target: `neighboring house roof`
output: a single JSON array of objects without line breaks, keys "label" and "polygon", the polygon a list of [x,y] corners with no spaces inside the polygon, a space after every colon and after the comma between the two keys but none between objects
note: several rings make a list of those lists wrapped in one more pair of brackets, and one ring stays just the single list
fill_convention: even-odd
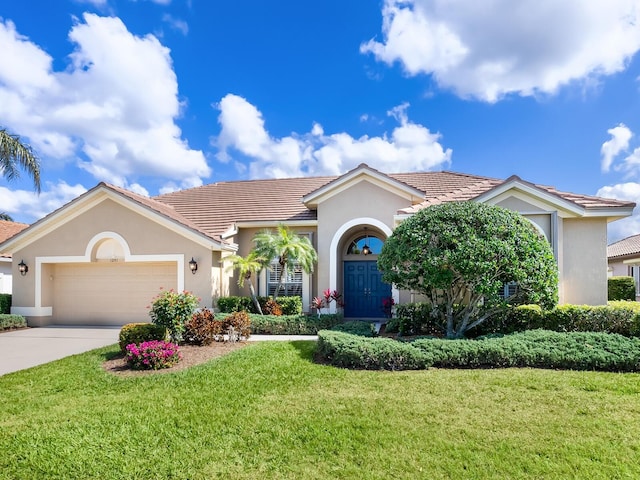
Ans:
[{"label": "neighboring house roof", "polygon": [[[10,221],[0,220],[0,244],[28,227],[29,225],[21,223],[15,222]],[[11,255],[0,255],[0,258],[11,258]]]},{"label": "neighboring house roof", "polygon": [[631,256],[640,256],[640,233],[623,239],[608,245],[607,250],[607,255],[608,259],[612,259],[617,258]]}]

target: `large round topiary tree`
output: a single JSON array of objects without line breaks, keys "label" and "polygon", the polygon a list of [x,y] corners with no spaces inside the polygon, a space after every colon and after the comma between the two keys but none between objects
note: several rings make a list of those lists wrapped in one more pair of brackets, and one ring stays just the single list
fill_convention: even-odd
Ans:
[{"label": "large round topiary tree", "polygon": [[[378,267],[383,273],[383,280],[403,289],[413,290],[424,295],[433,306],[432,315],[441,319],[448,338],[462,338],[465,332],[491,317],[506,303],[534,303],[549,309],[557,303],[557,267],[550,245],[527,219],[518,213],[500,207],[472,202],[452,202],[425,208],[401,223],[387,240],[378,259]],[[505,283],[517,285],[509,298],[502,295]]]}]

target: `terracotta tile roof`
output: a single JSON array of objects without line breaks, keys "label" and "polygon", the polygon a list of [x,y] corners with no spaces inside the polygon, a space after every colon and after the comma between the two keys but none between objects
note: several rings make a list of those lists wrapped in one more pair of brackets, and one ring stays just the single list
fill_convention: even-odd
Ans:
[{"label": "terracotta tile roof", "polygon": [[[176,213],[189,220],[212,237],[219,237],[236,223],[247,222],[268,222],[317,220],[317,211],[307,209],[300,199],[341,177],[335,176],[222,182],[156,196],[154,200],[172,207]],[[414,213],[422,208],[445,202],[470,200],[500,185],[506,181],[488,177],[444,171],[387,174],[389,177],[426,193],[424,202],[400,211],[400,213]],[[585,208],[615,207],[632,206],[634,203],[558,191],[550,186],[534,185],[539,189]]]},{"label": "terracotta tile roof", "polygon": [[[0,244],[28,227],[29,225],[21,223],[15,222],[10,221],[0,220]],[[11,255],[0,255],[0,257],[11,258]]]},{"label": "terracotta tile roof", "polygon": [[607,256],[609,259],[633,255],[640,256],[640,234],[628,237],[621,240],[608,245],[607,250]]},{"label": "terracotta tile roof", "polygon": [[300,201],[304,195],[325,185],[337,177],[310,177],[305,178],[272,179],[230,182],[221,182],[161,195],[154,199],[172,206],[175,210],[191,220],[211,235],[220,236],[237,222],[268,222],[317,220],[317,211],[310,210]]}]

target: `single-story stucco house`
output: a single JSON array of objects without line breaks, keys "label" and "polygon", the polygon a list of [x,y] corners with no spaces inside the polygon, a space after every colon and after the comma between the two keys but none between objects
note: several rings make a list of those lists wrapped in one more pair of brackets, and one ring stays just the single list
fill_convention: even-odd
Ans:
[{"label": "single-story stucco house", "polygon": [[[233,252],[243,256],[251,252],[254,233],[284,223],[302,235],[308,236],[318,252],[319,261],[312,276],[300,271],[290,272],[285,294],[300,295],[307,311],[312,298],[328,288],[343,293],[345,301],[344,317],[367,318],[383,317],[382,299],[392,296],[400,303],[412,301],[412,292],[400,291],[382,282],[375,263],[382,244],[401,221],[424,207],[450,201],[474,201],[499,205],[519,212],[529,219],[551,244],[559,266],[561,303],[604,304],[607,300],[606,255],[608,222],[631,215],[635,203],[563,192],[549,186],[535,185],[514,176],[504,180],[450,172],[428,172],[385,174],[364,164],[340,176],[222,182],[148,198],[103,182],[0,245],[0,253],[13,255],[14,291],[12,312],[27,316],[30,325],[63,324],[122,324],[133,321],[149,321],[147,305],[163,289],[189,290],[201,298],[201,305],[211,307],[219,296],[246,294],[236,286],[237,276],[226,268],[224,258]],[[276,272],[263,271],[255,283],[261,295],[271,293],[277,280]],[[27,265],[29,271],[23,276],[17,273],[19,261]]]},{"label": "single-story stucco house", "polygon": [[[0,294],[12,294],[12,259],[10,254],[0,254]],[[28,225],[21,223],[4,220],[0,220],[0,244],[28,227]]]},{"label": "single-story stucco house", "polygon": [[640,300],[640,234],[638,234],[622,239],[607,246],[608,272],[608,276],[629,276],[634,278],[636,289],[636,300]]}]

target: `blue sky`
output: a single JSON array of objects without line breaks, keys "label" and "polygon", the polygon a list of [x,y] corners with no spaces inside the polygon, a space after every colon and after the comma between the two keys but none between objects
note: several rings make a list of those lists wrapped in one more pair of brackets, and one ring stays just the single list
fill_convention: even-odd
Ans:
[{"label": "blue sky", "polygon": [[[301,1],[109,0],[24,0],[0,5],[0,124],[30,142],[41,158],[44,190],[37,196],[27,178],[10,183],[0,178],[0,210],[29,224],[104,180],[149,195],[226,180],[344,173],[362,162],[386,172],[448,170],[504,178],[516,174],[531,182],[553,185],[562,190],[640,201],[640,59],[640,0],[521,0],[489,0],[471,3],[466,0]],[[610,225],[609,241],[640,232],[640,215]]]}]

